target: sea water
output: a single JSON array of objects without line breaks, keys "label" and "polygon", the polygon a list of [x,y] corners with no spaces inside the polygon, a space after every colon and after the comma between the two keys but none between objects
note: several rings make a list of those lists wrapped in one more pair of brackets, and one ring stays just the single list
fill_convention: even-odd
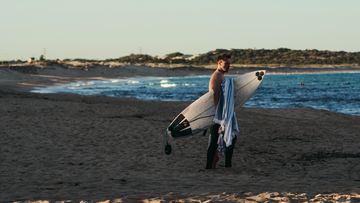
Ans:
[{"label": "sea water", "polygon": [[[264,79],[262,84],[258,89],[253,97],[245,103],[245,107],[278,108],[310,108],[321,109],[348,114],[360,116],[360,72],[352,73],[290,74],[267,74]],[[101,95],[115,97],[131,97],[146,100],[177,101],[194,101],[200,96],[208,91],[208,86],[209,76],[187,76],[185,77],[136,77],[124,79],[114,79],[87,81],[80,81],[67,84],[37,88],[33,89],[32,92],[41,93],[73,93],[83,95]],[[236,76],[226,76],[230,78]]]}]

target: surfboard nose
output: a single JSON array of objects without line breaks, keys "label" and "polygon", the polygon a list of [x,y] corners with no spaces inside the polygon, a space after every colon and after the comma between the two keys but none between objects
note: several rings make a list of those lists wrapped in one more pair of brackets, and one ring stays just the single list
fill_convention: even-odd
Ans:
[{"label": "surfboard nose", "polygon": [[262,80],[264,75],[265,75],[266,71],[264,70],[260,70],[255,73],[255,74],[258,78],[259,81]]},{"label": "surfboard nose", "polygon": [[256,72],[256,76],[264,76],[266,72],[265,70],[260,70]]}]

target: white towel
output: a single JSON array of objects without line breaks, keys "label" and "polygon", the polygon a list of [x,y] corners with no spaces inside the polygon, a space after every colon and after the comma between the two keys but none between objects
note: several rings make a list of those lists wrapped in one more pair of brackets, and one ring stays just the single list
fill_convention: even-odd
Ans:
[{"label": "white towel", "polygon": [[232,142],[236,135],[239,131],[239,128],[234,107],[235,102],[234,85],[234,80],[231,78],[224,78],[222,85],[221,84],[222,89],[217,107],[215,113],[214,122],[220,124],[220,134],[218,142],[220,151],[222,151],[221,148],[224,148],[224,142],[227,148],[232,145]]}]

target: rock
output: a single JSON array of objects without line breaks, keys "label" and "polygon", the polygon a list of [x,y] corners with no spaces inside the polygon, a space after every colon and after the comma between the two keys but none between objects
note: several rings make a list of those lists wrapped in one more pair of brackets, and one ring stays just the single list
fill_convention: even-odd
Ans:
[{"label": "rock", "polygon": [[263,202],[269,199],[271,195],[271,193],[265,192],[266,193],[261,193],[257,195],[248,197],[246,197],[246,200],[252,200],[258,202]]}]

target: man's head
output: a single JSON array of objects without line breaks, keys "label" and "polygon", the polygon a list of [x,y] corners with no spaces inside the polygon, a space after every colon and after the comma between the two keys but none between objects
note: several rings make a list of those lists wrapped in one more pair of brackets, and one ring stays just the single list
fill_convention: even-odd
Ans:
[{"label": "man's head", "polygon": [[222,72],[228,72],[228,71],[230,67],[230,62],[231,56],[228,54],[222,54],[217,57],[217,69]]}]

